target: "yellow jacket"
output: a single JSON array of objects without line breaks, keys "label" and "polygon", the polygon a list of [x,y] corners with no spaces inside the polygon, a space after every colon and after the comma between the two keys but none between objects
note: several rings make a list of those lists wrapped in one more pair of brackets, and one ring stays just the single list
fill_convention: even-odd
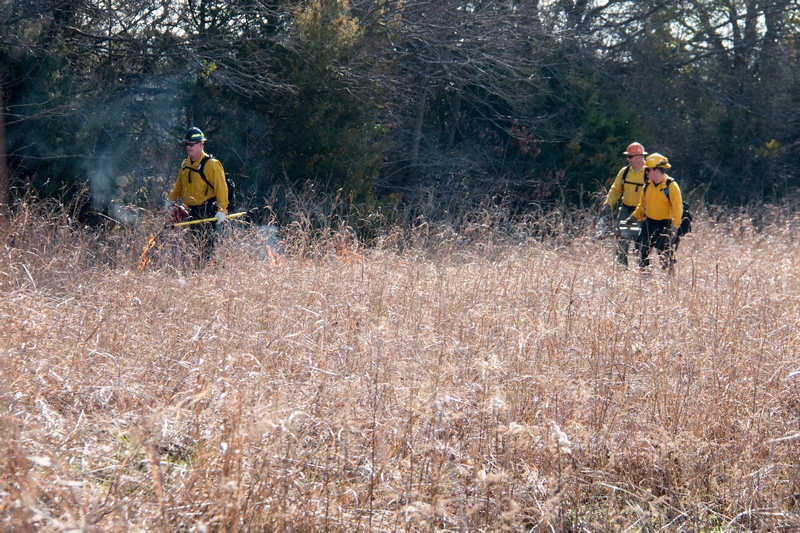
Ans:
[{"label": "yellow jacket", "polygon": [[623,191],[622,178],[629,166],[625,166],[619,171],[608,193],[605,203],[612,207],[621,198],[624,205],[634,208],[637,206],[639,199],[645,180],[644,166],[635,172],[632,167],[625,178],[624,190]]},{"label": "yellow jacket", "polygon": [[197,170],[201,162],[207,155],[204,151],[202,155],[197,161],[192,162],[188,156],[183,162],[175,185],[168,196],[168,200],[175,201],[181,198],[187,206],[195,206],[200,205],[212,198],[216,198],[216,202],[220,210],[227,213],[228,203],[228,189],[223,166],[217,159],[211,158],[204,164],[203,171],[206,178],[213,188],[204,181]]},{"label": "yellow jacket", "polygon": [[[653,183],[648,184],[641,193],[638,205],[632,215],[639,221],[643,220],[645,217],[657,221],[670,219],[674,228],[678,228],[683,217],[683,204],[681,192],[677,183],[666,174],[662,182],[657,185]],[[669,184],[669,197],[665,193],[665,189]]]}]

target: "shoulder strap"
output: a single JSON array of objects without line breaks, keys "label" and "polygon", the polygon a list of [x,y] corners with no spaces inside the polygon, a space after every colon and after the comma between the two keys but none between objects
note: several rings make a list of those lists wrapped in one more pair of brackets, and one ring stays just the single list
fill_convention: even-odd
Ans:
[{"label": "shoulder strap", "polygon": [[207,179],[203,171],[205,164],[214,157],[211,155],[206,155],[201,161],[198,167],[197,171],[200,175],[203,180],[213,190],[215,189],[213,185]]},{"label": "shoulder strap", "polygon": [[669,198],[669,193],[671,184],[675,182],[674,178],[668,177],[667,180],[666,186],[664,190],[664,193],[668,200]]},{"label": "shoulder strap", "polygon": [[203,169],[208,160],[212,159],[214,155],[206,155],[200,162],[197,169],[187,166],[189,173],[189,180],[191,180],[191,172],[197,172],[200,176],[203,181],[213,190],[215,190],[214,186],[209,182],[204,173]]},{"label": "shoulder strap", "polygon": [[[675,182],[674,178],[668,177],[666,180],[666,186],[664,190],[665,197],[666,196],[669,200],[669,193],[670,185]],[[644,188],[645,193],[650,181],[651,180],[647,179],[645,181]]]},{"label": "shoulder strap", "polygon": [[[624,187],[626,183],[626,179],[631,169],[631,165],[627,165],[625,168],[621,181],[621,187],[624,192]],[[635,186],[635,190],[638,191],[638,188],[643,185],[635,182],[632,184]],[[646,187],[648,179],[645,176],[644,185]]]},{"label": "shoulder strap", "polygon": [[623,190],[625,185],[627,176],[632,166],[628,165],[627,165],[621,179],[621,186]]}]

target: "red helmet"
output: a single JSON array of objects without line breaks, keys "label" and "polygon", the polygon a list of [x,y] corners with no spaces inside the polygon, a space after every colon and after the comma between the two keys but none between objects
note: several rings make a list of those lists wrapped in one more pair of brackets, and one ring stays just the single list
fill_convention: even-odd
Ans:
[{"label": "red helmet", "polygon": [[183,206],[178,204],[172,204],[165,212],[165,225],[170,226],[182,222],[188,218],[189,213],[187,209]]},{"label": "red helmet", "polygon": [[645,150],[642,144],[636,142],[632,142],[627,148],[623,155],[630,156],[635,156],[640,155],[644,156],[648,154]]}]

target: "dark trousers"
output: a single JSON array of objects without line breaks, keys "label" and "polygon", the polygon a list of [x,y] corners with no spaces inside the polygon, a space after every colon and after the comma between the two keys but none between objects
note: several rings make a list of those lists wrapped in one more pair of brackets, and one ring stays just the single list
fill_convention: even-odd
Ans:
[{"label": "dark trousers", "polygon": [[[190,232],[198,250],[198,257],[199,267],[205,264],[211,259],[216,241],[216,222],[205,222],[207,223],[194,224],[189,226]],[[216,200],[212,198],[202,204],[195,206],[189,206],[189,220],[195,220],[214,217],[217,211]]]},{"label": "dark trousers", "polygon": [[[640,247],[638,239],[631,239],[622,237],[618,237],[617,242],[617,259],[619,263],[627,267],[628,265],[628,258],[630,246],[630,243],[634,243],[635,250],[639,251]],[[631,207],[624,204],[621,204],[618,215],[617,222],[617,228],[619,228],[619,224],[625,221],[634,211],[636,207]]]},{"label": "dark trousers", "polygon": [[651,265],[652,259],[652,252],[656,252],[660,259],[662,269],[667,269],[672,272],[675,261],[675,252],[677,249],[679,238],[676,234],[672,239],[670,229],[672,223],[670,219],[664,220],[654,220],[646,217],[644,221],[640,222],[641,232],[638,241],[641,251],[640,266],[644,268]]}]

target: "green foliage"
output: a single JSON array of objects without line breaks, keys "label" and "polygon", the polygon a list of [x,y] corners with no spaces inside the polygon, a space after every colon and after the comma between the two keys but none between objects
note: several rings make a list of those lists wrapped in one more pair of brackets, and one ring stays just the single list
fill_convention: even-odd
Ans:
[{"label": "green foliage", "polygon": [[[632,3],[627,23],[613,25],[615,13],[588,10],[573,2],[565,20],[560,13],[490,1],[474,3],[466,10],[442,2],[434,12],[425,4],[315,0],[170,3],[166,0],[114,0],[103,5],[14,0],[0,7],[0,52],[10,174],[18,185],[30,185],[39,196],[60,196],[89,182],[95,208],[104,209],[113,201],[140,204],[153,202],[171,185],[184,154],[180,140],[187,126],[199,126],[210,139],[206,150],[219,158],[251,205],[276,201],[278,187],[296,192],[310,190],[358,204],[367,214],[380,206],[425,203],[428,212],[474,208],[490,202],[512,204],[518,212],[555,202],[574,204],[592,203],[624,162],[620,152],[633,140],[668,156],[684,191],[709,202],[738,204],[786,198],[800,188],[798,138],[800,87],[797,17],[784,15],[781,1],[742,5],[743,16],[730,17],[731,4],[707,3],[692,11],[678,3]],[[760,20],[749,27],[741,20]]]},{"label": "green foliage", "polygon": [[11,154],[11,171],[24,182],[30,182],[46,196],[56,195],[68,177],[76,175],[80,169],[79,153],[73,151],[73,135],[74,123],[66,112],[72,106],[67,96],[72,90],[72,78],[63,75],[69,64],[65,58],[37,53],[37,48],[49,45],[58,50],[60,44],[47,38],[39,24],[28,25],[23,23],[20,28],[23,37],[35,40],[30,47],[15,47],[5,50],[2,61],[7,77],[5,95],[5,103],[8,110],[7,123],[7,153]]},{"label": "green foliage", "polygon": [[383,151],[381,126],[377,123],[379,89],[359,80],[353,72],[366,67],[356,55],[362,34],[355,19],[348,14],[349,3],[333,0],[316,0],[299,6],[295,13],[294,28],[302,54],[283,49],[283,62],[296,92],[286,95],[278,102],[276,121],[276,147],[280,157],[280,167],[291,185],[302,187],[304,183],[316,183],[329,191],[342,191],[342,196],[356,202],[370,201],[372,195],[372,184],[380,169]]},{"label": "green foliage", "polygon": [[557,196],[558,200],[573,204],[583,203],[587,200],[586,196],[601,191],[608,186],[619,169],[627,163],[621,154],[632,141],[642,142],[650,152],[654,137],[642,118],[646,110],[617,91],[612,77],[597,72],[593,65],[561,57],[543,71],[543,77],[549,81],[547,89],[529,96],[535,104],[529,111],[536,116],[545,117],[539,124],[538,143],[540,150],[529,173],[533,181],[540,183],[543,190]]},{"label": "green foliage", "polygon": [[[797,46],[789,35],[798,32],[797,21],[785,16],[787,4],[780,0],[761,3],[703,3],[700,9],[681,11],[682,5],[674,2],[656,8],[646,1],[638,6],[643,10],[653,9],[642,32],[629,40],[634,60],[643,67],[638,81],[628,84],[652,104],[646,119],[657,133],[681,180],[682,185],[695,186],[710,203],[744,204],[785,199],[800,186],[794,172],[798,158],[795,150],[787,149],[763,150],[770,143],[784,147],[796,142],[800,116],[791,95],[797,94],[798,80]],[[679,27],[673,23],[678,19],[684,22]]]}]

